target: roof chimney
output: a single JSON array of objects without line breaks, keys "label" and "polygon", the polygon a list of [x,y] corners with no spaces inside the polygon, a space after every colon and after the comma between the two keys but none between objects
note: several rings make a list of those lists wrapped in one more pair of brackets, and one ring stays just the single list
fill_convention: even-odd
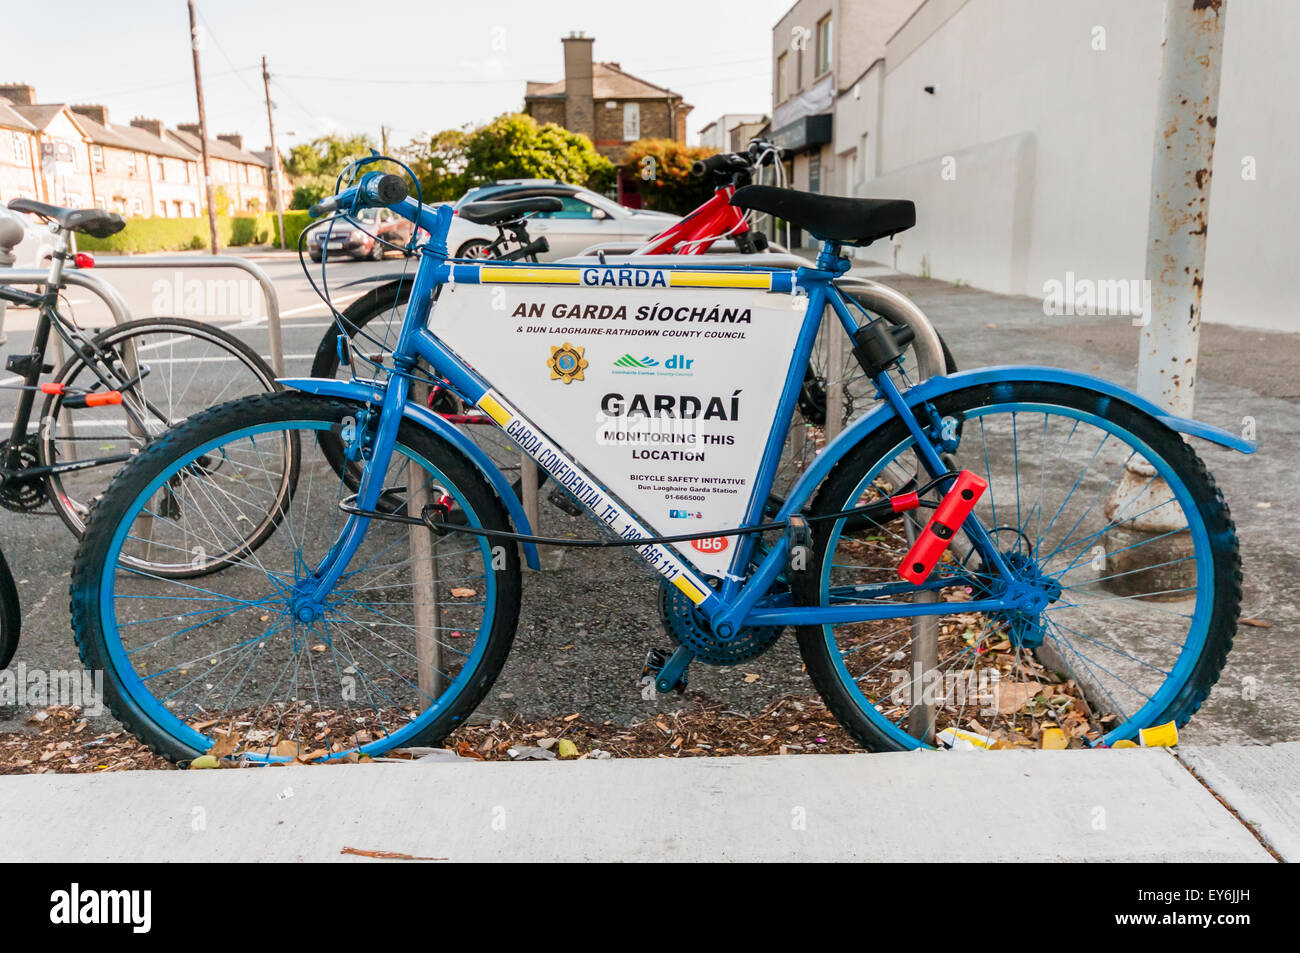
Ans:
[{"label": "roof chimney", "polygon": [[196,137],[200,137],[200,127],[199,123],[196,122],[192,123],[184,123],[178,124],[177,128],[181,131],[188,133]]},{"label": "roof chimney", "polygon": [[143,130],[157,138],[163,139],[163,125],[161,121],[154,119],[139,117],[132,119],[130,125]]},{"label": "roof chimney", "polygon": [[571,34],[562,39],[565,69],[565,128],[573,132],[594,136],[593,61],[592,52],[594,38],[588,38],[580,32]]},{"label": "roof chimney", "polygon": [[86,116],[103,126],[107,127],[109,124],[107,107],[96,104],[88,104],[86,105],[74,105],[70,107],[72,112],[77,114]]},{"label": "roof chimney", "polygon": [[229,134],[219,134],[216,138],[231,145],[235,148],[242,151],[242,134],[231,133]]},{"label": "roof chimney", "polygon": [[15,105],[35,105],[35,92],[33,86],[25,84],[5,84],[0,86],[0,95],[6,98]]}]

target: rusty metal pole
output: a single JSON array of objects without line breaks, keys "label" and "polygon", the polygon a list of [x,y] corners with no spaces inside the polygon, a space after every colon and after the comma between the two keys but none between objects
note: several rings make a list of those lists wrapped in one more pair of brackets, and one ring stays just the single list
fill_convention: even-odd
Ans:
[{"label": "rusty metal pole", "polygon": [[[1165,33],[1153,153],[1146,276],[1149,286],[1144,312],[1138,368],[1138,392],[1173,413],[1190,417],[1194,401],[1214,138],[1217,120],[1226,0],[1166,0]],[[1178,505],[1161,505],[1171,492],[1150,461],[1134,455],[1102,509],[1113,530],[1105,535],[1106,558],[1098,567],[1103,588],[1126,595],[1160,594],[1195,584],[1196,577],[1184,512]]]},{"label": "rusty metal pole", "polygon": [[1146,276],[1150,286],[1141,341],[1138,375],[1138,392],[1174,413],[1191,416],[1197,363],[1213,151],[1217,120],[1226,0],[1167,0],[1165,14],[1163,56],[1153,154]]}]

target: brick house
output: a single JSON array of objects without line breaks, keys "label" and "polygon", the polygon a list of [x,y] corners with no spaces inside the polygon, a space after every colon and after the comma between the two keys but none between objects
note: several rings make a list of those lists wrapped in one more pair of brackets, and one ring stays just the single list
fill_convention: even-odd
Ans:
[{"label": "brick house", "polygon": [[[693,107],[685,102],[680,94],[628,74],[615,62],[594,62],[592,55],[594,40],[578,32],[562,39],[565,79],[554,82],[527,82],[524,111],[542,123],[551,122],[591,138],[597,150],[616,164],[621,164],[628,146],[637,140],[645,138],[664,138],[686,143],[686,118]],[[629,189],[629,199],[636,195],[635,190]],[[625,191],[620,180],[620,196]]]},{"label": "brick house", "polygon": [[38,151],[35,127],[15,109],[7,98],[0,97],[0,205],[14,198],[37,198],[40,192],[37,168]]},{"label": "brick house", "polygon": [[[61,205],[93,205],[94,194],[88,145],[84,132],[73,113],[63,104],[36,104],[34,87],[23,84],[0,85],[0,95],[8,105],[8,110],[20,116],[30,127],[30,142],[33,147],[35,199]],[[10,141],[11,150],[15,148],[16,139]],[[18,154],[11,151],[11,159]]]},{"label": "brick house", "polygon": [[[199,217],[205,209],[198,124],[183,124],[177,129],[166,129],[160,120],[137,117],[128,125],[110,122],[107,107],[96,105],[37,104],[34,87],[24,84],[0,85],[0,202],[25,196],[68,207],[98,206],[131,217]],[[214,189],[223,188],[232,215],[263,211],[270,207],[269,160],[243,150],[242,136],[230,132],[208,142]]]},{"label": "brick house", "polygon": [[[244,151],[242,136],[234,133],[219,135],[207,142],[214,194],[220,188],[231,201],[230,214],[243,214],[267,211],[270,207],[270,167],[268,162],[249,152]],[[166,132],[172,141],[184,147],[201,162],[201,145],[198,123],[186,123]]]},{"label": "brick house", "polygon": [[195,217],[201,204],[197,186],[200,176],[198,164],[190,154],[162,137],[162,124],[155,120],[136,118],[128,125],[110,123],[107,108],[101,105],[73,105],[72,110],[89,143],[90,166],[94,185],[94,205],[129,216]]}]

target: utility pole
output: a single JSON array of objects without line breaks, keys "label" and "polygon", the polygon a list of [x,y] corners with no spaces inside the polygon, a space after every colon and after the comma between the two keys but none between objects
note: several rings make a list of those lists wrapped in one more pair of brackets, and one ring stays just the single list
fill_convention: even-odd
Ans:
[{"label": "utility pole", "polygon": [[1153,151],[1146,274],[1151,289],[1144,316],[1138,372],[1138,392],[1175,414],[1191,416],[1197,363],[1213,152],[1217,120],[1226,0],[1168,0],[1165,15],[1165,35]]},{"label": "utility pole", "polygon": [[188,0],[188,8],[195,86],[197,103],[203,175],[211,238],[211,252],[214,256],[220,253],[217,219],[211,177],[208,146],[208,137],[200,68],[200,38],[196,23],[196,14],[194,0]]},{"label": "utility pole", "polygon": [[264,54],[262,58],[262,72],[264,83],[270,138],[270,147],[272,155],[274,197],[279,227],[279,245],[281,249],[285,248],[285,233],[282,204],[283,194],[281,179],[280,159],[276,143],[271,100],[269,90],[269,74],[267,66],[267,60]]},{"label": "utility pole", "polygon": [[381,154],[385,155],[385,156],[389,154],[388,147],[388,127],[381,124],[380,130],[381,136]]}]

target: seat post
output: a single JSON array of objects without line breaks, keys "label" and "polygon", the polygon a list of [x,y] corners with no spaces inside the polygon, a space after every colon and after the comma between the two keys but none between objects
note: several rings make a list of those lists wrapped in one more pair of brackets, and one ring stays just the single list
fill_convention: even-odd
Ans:
[{"label": "seat post", "polygon": [[46,293],[57,295],[62,283],[62,276],[69,247],[69,230],[62,227],[52,222],[49,226],[56,236],[55,246],[52,251],[50,265],[47,277]]},{"label": "seat post", "polygon": [[836,266],[842,257],[840,251],[840,242],[824,241],[817,260],[817,266],[820,271],[836,271],[841,270]]}]

